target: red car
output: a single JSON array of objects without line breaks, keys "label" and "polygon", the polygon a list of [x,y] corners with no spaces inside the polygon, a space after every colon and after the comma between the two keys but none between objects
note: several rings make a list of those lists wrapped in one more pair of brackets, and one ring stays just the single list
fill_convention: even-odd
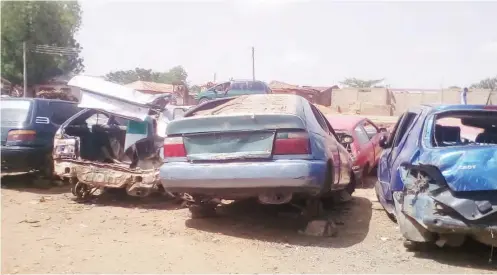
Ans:
[{"label": "red car", "polygon": [[386,128],[380,128],[368,119],[363,117],[350,115],[327,115],[326,117],[335,131],[339,135],[343,133],[351,135],[354,139],[354,142],[347,148],[352,155],[354,162],[353,169],[357,177],[361,180],[375,169],[383,149],[379,145],[379,141],[381,136],[386,134],[387,130]]}]

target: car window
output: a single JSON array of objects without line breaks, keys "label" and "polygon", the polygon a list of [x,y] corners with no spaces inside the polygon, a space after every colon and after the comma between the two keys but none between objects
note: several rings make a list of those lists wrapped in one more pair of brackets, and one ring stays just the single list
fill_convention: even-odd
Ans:
[{"label": "car window", "polygon": [[89,128],[94,125],[107,125],[109,118],[110,117],[105,114],[101,113],[97,113],[95,114],[94,114],[87,119],[86,118],[86,122]]},{"label": "car window", "polygon": [[249,88],[250,90],[255,91],[265,91],[266,89],[265,85],[263,83],[259,82],[255,81],[257,82],[252,82]]},{"label": "car window", "polygon": [[407,131],[414,121],[417,115],[416,113],[408,112],[403,116],[402,120],[398,126],[398,128],[393,139],[393,147],[397,147],[405,135]]},{"label": "car window", "polygon": [[1,124],[4,125],[11,125],[11,124],[15,125],[28,119],[30,111],[32,105],[32,101],[26,100],[2,100],[1,108]]},{"label": "car window", "polygon": [[326,120],[322,114],[319,111],[316,107],[311,104],[310,104],[312,111],[316,119],[323,130],[327,133],[331,132],[330,131],[326,122]]},{"label": "car window", "polygon": [[373,138],[379,132],[377,127],[371,122],[366,120],[363,124],[363,127],[369,139]]},{"label": "car window", "polygon": [[76,104],[63,102],[50,102],[49,104],[51,109],[53,110],[52,114],[51,119],[52,122],[58,125],[60,125],[66,121],[69,118],[75,114],[79,111],[79,109]]},{"label": "car window", "polygon": [[359,143],[359,144],[363,145],[368,143],[370,140],[370,139],[365,131],[362,126],[358,125],[354,130]]}]

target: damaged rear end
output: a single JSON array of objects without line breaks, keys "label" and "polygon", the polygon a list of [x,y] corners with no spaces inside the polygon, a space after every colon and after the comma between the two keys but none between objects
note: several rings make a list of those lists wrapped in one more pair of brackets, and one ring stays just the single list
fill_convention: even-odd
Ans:
[{"label": "damaged rear end", "polygon": [[405,238],[413,243],[435,242],[440,246],[458,246],[462,244],[466,237],[470,237],[482,243],[497,247],[497,111],[483,108],[478,110],[447,111],[436,114],[427,120],[423,137],[423,144],[424,150],[419,152],[412,163],[404,163],[399,168],[399,173],[404,186],[402,191],[397,191],[393,193],[395,212],[399,226]]},{"label": "damaged rear end", "polygon": [[[127,93],[136,93],[136,91],[128,89],[119,85],[100,80],[90,79],[83,77],[69,83],[82,89],[82,99],[79,105],[85,109],[71,118],[62,125],[55,135],[53,153],[54,167],[56,175],[71,180],[73,194],[79,198],[87,198],[97,190],[120,189],[125,189],[129,195],[143,197],[159,190],[159,168],[162,163],[160,152],[164,138],[157,134],[157,129],[162,120],[161,105],[156,105],[157,101],[148,104],[137,96],[135,100],[130,100],[131,96],[125,97]],[[119,97],[114,94],[123,95]]]}]

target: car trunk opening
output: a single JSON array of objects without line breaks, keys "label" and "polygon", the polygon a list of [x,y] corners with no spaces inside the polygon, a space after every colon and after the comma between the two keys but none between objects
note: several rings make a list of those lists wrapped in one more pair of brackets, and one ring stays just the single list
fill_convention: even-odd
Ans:
[{"label": "car trunk opening", "polygon": [[156,121],[152,118],[142,121],[137,121],[115,116],[101,111],[87,109],[67,125],[59,130],[54,139],[54,149],[53,153],[55,173],[61,177],[76,178],[78,184],[82,184],[96,188],[102,187],[111,188],[126,188],[127,193],[134,196],[148,196],[153,190],[157,190],[158,182],[158,169],[162,163],[159,152],[164,140],[156,134]]}]

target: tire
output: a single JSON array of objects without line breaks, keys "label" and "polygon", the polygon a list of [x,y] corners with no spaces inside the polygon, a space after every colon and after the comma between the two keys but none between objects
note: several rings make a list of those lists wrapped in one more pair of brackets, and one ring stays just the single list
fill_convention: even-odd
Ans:
[{"label": "tire", "polygon": [[349,184],[345,187],[345,191],[350,195],[352,195],[355,191],[357,183],[356,177],[355,176],[353,172],[351,174],[351,180]]},{"label": "tire", "polygon": [[405,240],[403,241],[403,245],[408,251],[415,252],[420,251],[424,251],[430,248],[430,244],[432,243],[423,242],[419,242],[407,240]]},{"label": "tire", "polygon": [[191,214],[191,218],[194,219],[198,219],[214,217],[217,215],[216,212],[216,205],[204,204],[197,204],[189,206],[189,210]]},{"label": "tire", "polygon": [[366,178],[368,177],[369,173],[369,168],[370,166],[368,162],[364,167],[361,175],[361,187],[364,187],[366,183]]},{"label": "tire", "polygon": [[205,98],[201,98],[198,102],[198,104],[201,104],[206,102],[210,100],[209,99],[204,97]]}]

